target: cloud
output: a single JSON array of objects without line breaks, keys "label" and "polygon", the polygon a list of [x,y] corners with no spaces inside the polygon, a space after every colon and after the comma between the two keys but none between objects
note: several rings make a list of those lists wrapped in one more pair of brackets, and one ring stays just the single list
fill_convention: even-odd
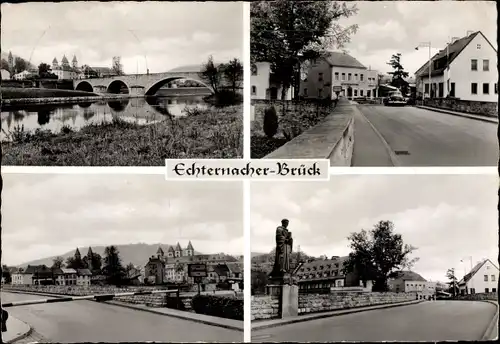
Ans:
[{"label": "cloud", "polygon": [[[41,62],[50,63],[55,56],[59,61],[64,54],[69,57],[76,55],[80,65],[85,64],[96,66],[111,66],[112,56],[121,56],[125,72],[130,73],[145,72],[148,67],[151,72],[163,72],[182,65],[202,64],[209,56],[204,54],[208,48],[216,60],[226,61],[228,50],[232,53],[231,58],[242,58],[243,14],[243,3],[190,2],[79,2],[77,3],[44,3],[2,4],[2,51],[10,51],[26,59],[31,58],[34,65]],[[142,57],[147,55],[147,66]]]},{"label": "cloud", "polygon": [[396,232],[402,234],[404,242],[415,247],[414,257],[421,258],[413,269],[427,278],[443,280],[447,269],[452,267],[462,272],[460,260],[464,257],[472,255],[476,261],[485,258],[495,259],[498,254],[497,206],[497,178],[493,175],[362,175],[358,176],[335,176],[329,183],[281,183],[274,185],[255,183],[251,189],[251,208],[252,252],[269,252],[274,246],[274,232],[282,217],[288,217],[294,238],[294,250],[300,247],[303,252],[312,255],[347,255],[350,251],[348,237],[351,232],[358,232],[362,229],[371,230],[376,223],[382,220],[389,220],[394,223]]},{"label": "cloud", "polygon": [[[225,252],[229,254],[242,254],[242,246],[238,244],[243,238],[242,211],[242,188],[240,183],[178,183],[165,181],[162,176],[150,175],[67,175],[3,174],[4,188],[2,194],[2,226],[3,260],[10,265],[47,256],[47,245],[53,247],[49,255],[61,254],[78,246],[140,243],[170,243],[191,240],[201,252]],[[236,243],[229,247],[228,242]]]}]

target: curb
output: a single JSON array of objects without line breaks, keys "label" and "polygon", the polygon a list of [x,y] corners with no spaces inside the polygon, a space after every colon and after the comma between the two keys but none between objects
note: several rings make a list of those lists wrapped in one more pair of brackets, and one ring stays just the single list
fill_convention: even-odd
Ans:
[{"label": "curb", "polygon": [[481,339],[481,341],[485,341],[494,340],[494,338],[490,338],[492,333],[494,330],[495,326],[498,326],[499,310],[499,306],[497,302],[488,300],[480,300],[478,301],[486,302],[492,304],[496,307],[496,312],[485,331]]},{"label": "curb", "polygon": [[350,314],[383,309],[398,307],[403,306],[412,305],[424,302],[426,300],[418,300],[414,301],[406,302],[401,302],[397,303],[384,305],[380,307],[368,309],[358,308],[346,309],[345,312],[332,314],[324,314],[318,313],[317,315],[304,318],[299,317],[295,319],[292,319],[289,321],[273,324],[264,325],[260,326],[252,326],[251,329],[253,331],[258,331],[269,328],[277,327],[290,324],[308,321],[339,316]]},{"label": "curb", "polygon": [[[29,330],[23,334],[21,334],[8,341],[5,341],[6,344],[8,344],[15,343],[15,342],[27,337],[31,335],[33,331],[34,330],[32,326],[22,321],[22,322],[29,326]],[[20,321],[22,320],[20,320],[16,318],[19,322]],[[2,340],[3,342],[3,339]]]},{"label": "curb", "polygon": [[167,314],[157,311],[153,309],[149,309],[140,307],[136,307],[132,305],[120,304],[115,303],[111,301],[107,301],[106,304],[113,305],[119,307],[129,308],[135,310],[147,312],[159,315],[177,318],[184,320],[201,323],[207,325],[219,327],[237,331],[244,332],[244,329],[239,327],[214,322],[206,320],[198,319],[194,319],[188,316],[184,316],[179,314]]},{"label": "curb", "polygon": [[498,124],[498,120],[494,120],[493,118],[483,117],[478,117],[482,115],[476,115],[474,116],[466,114],[453,113],[446,110],[444,110],[437,108],[425,107],[417,105],[414,107],[418,108],[436,112],[447,114],[455,116],[467,118],[485,122],[493,123]]},{"label": "curb", "polygon": [[363,116],[366,121],[370,126],[375,133],[379,138],[384,146],[389,156],[391,162],[394,167],[398,167],[402,165],[399,159],[394,152],[388,143],[382,135],[376,128],[368,118],[355,106],[356,110],[358,111],[361,116]]}]

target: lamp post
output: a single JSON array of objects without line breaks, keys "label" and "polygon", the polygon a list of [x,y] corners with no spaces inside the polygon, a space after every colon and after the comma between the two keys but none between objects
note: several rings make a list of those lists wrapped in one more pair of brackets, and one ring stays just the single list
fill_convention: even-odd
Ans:
[{"label": "lamp post", "polygon": [[[431,70],[432,66],[431,49],[431,43],[430,41],[428,42],[423,42],[418,45],[415,49],[415,50],[419,50],[419,48],[421,48],[428,47],[429,57],[429,69],[428,73],[429,83],[429,98],[431,98]],[[423,93],[425,96],[425,85],[423,85]]]}]

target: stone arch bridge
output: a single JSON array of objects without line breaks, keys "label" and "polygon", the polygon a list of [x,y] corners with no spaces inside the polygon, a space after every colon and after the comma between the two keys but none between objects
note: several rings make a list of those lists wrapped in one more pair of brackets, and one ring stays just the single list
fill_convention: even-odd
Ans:
[{"label": "stone arch bridge", "polygon": [[103,94],[104,93],[122,93],[125,87],[129,94],[135,96],[152,96],[162,87],[170,82],[180,79],[184,79],[193,80],[198,82],[206,87],[213,93],[214,91],[211,86],[207,85],[200,77],[198,72],[164,72],[166,73],[143,74],[139,74],[116,76],[100,78],[94,78],[74,80],[73,85],[75,90],[78,90]]}]

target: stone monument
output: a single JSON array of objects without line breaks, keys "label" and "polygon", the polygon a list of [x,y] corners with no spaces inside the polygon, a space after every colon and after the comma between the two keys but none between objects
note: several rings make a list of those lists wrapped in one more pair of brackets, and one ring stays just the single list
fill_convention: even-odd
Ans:
[{"label": "stone monument", "polygon": [[281,227],[280,225],[276,230],[276,248],[274,265],[272,271],[269,276],[269,283],[266,288],[269,295],[280,296],[280,312],[281,318],[285,318],[298,315],[298,287],[290,267],[290,263],[293,244],[292,234],[288,229],[289,220],[283,218]]}]

